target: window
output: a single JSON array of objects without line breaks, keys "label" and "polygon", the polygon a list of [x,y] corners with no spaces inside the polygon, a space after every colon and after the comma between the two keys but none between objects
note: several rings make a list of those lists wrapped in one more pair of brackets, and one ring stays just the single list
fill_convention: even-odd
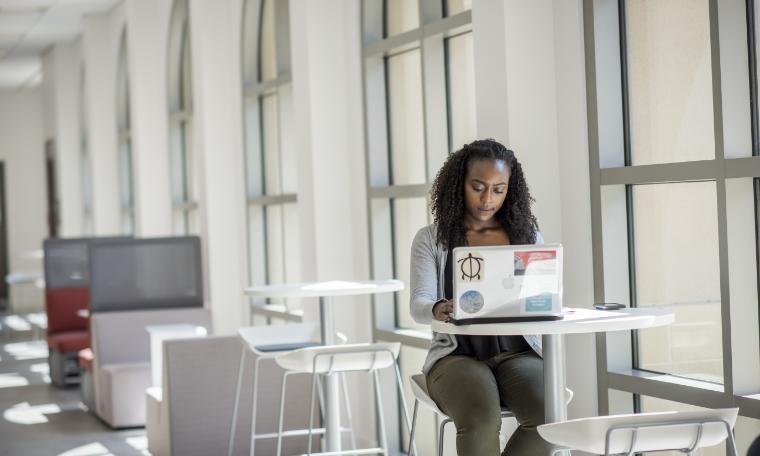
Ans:
[{"label": "window", "polygon": [[[249,282],[255,284],[298,282],[300,278],[299,221],[297,203],[297,172],[294,145],[292,94],[290,71],[288,15],[288,1],[265,0],[260,2],[248,1],[245,8],[244,21],[243,63],[245,140],[249,255]],[[272,323],[272,320],[301,320],[302,314],[301,307],[297,299],[271,299],[267,300],[250,300],[253,323]]]},{"label": "window", "polygon": [[[388,0],[384,2],[367,0],[364,4],[364,35],[367,156],[372,274],[375,279],[396,278],[409,285],[411,243],[418,230],[432,222],[428,206],[428,195],[433,179],[449,153],[476,139],[474,60],[470,6],[465,2],[444,2]],[[409,287],[398,294],[373,296],[377,340],[400,341],[404,344],[400,361],[405,381],[421,368],[429,345],[430,331],[428,325],[418,325],[412,320],[409,310]],[[419,427],[420,435],[435,435],[435,418],[422,412]],[[417,439],[419,454],[435,454],[436,439]],[[399,424],[395,437],[398,445],[403,445],[407,438]],[[401,423],[400,408],[394,408],[386,419]]]},{"label": "window", "polygon": [[121,228],[123,234],[135,234],[134,185],[132,159],[132,139],[130,115],[129,82],[127,56],[126,29],[122,32],[119,56],[119,63],[117,79],[117,115],[118,137],[119,183],[120,190]]},{"label": "window", "polygon": [[[627,408],[638,411],[677,410],[739,406],[744,420],[759,419],[760,367],[758,300],[758,233],[760,158],[757,103],[756,50],[748,47],[748,37],[755,37],[754,15],[747,17],[746,5],[686,0],[607,0],[585,3],[586,42],[591,176],[593,243],[596,249],[594,269],[595,301],[620,301],[633,307],[664,306],[674,311],[676,322],[666,327],[596,336],[604,357],[598,357],[600,414]],[[737,440],[748,440],[750,435],[741,435],[737,426]]]},{"label": "window", "polygon": [[86,74],[83,66],[80,72],[81,76],[80,81],[80,167],[81,178],[83,229],[83,235],[94,235],[94,230],[93,200],[92,177],[92,162],[89,148],[88,139],[87,99],[86,94]]},{"label": "window", "polygon": [[192,76],[189,19],[189,14],[187,0],[176,0],[173,7],[169,48],[169,100],[170,112],[169,116],[171,161],[171,183],[173,214],[173,229],[176,234],[195,234],[199,233],[197,179],[195,179],[193,144],[193,119]]}]

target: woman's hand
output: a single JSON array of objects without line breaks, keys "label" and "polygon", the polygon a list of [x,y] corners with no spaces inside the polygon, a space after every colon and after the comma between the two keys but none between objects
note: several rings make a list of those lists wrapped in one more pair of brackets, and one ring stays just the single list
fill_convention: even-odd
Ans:
[{"label": "woman's hand", "polygon": [[453,311],[453,302],[450,300],[437,303],[433,308],[433,315],[436,320],[447,322],[450,318],[450,315]]}]

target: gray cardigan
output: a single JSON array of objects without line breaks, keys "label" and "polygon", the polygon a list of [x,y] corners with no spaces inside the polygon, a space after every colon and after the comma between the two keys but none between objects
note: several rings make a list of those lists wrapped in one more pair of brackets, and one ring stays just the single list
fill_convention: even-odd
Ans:
[{"label": "gray cardigan", "polygon": [[[443,248],[441,244],[437,242],[435,224],[420,229],[414,238],[411,249],[410,288],[410,310],[412,318],[419,324],[431,324],[433,319],[432,309],[435,303],[444,297],[444,273],[448,250]],[[457,338],[450,334],[433,332],[430,348],[422,372],[427,373],[438,360],[453,352],[457,346]],[[529,335],[524,338],[537,353],[541,356],[541,340],[539,336]],[[544,244],[542,236],[538,232],[536,244]]]}]

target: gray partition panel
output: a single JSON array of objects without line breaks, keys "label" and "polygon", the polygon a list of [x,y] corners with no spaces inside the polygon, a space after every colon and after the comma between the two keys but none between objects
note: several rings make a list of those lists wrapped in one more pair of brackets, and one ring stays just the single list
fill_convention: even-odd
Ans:
[{"label": "gray partition panel", "polygon": [[46,288],[65,288],[86,287],[89,283],[88,254],[88,241],[85,237],[76,239],[48,239],[43,242],[44,258],[44,271]]},{"label": "gray partition panel", "polygon": [[120,236],[118,237],[83,238],[53,238],[47,239],[43,242],[45,283],[47,288],[76,288],[89,286],[88,245],[94,240],[117,240],[130,239],[132,237]]},{"label": "gray partition panel", "polygon": [[196,236],[154,238],[144,239],[100,240],[91,243],[89,254],[91,312],[203,306],[202,263],[200,249],[200,239]]}]

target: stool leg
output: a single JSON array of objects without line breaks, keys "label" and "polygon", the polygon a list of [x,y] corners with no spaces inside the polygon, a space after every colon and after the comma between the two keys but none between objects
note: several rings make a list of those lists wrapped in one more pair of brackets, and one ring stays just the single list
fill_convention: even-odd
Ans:
[{"label": "stool leg", "polygon": [[452,421],[450,420],[452,419],[448,418],[442,421],[439,427],[439,431],[438,452],[438,456],[443,456],[444,444],[445,425]]},{"label": "stool leg", "polygon": [[312,376],[312,385],[308,412],[309,414],[309,425],[307,454],[311,456],[312,450],[313,428],[313,412],[315,396],[315,391],[317,388],[319,374],[313,371]]},{"label": "stool leg", "polygon": [[253,381],[252,388],[252,402],[251,425],[251,435],[250,452],[250,456],[254,456],[255,443],[256,437],[255,426],[256,428],[257,410],[257,391],[258,381],[260,369],[260,364],[263,358],[257,357],[254,363]]},{"label": "stool leg", "polygon": [[414,441],[416,429],[416,425],[417,417],[418,412],[419,400],[415,399],[413,410],[412,422],[411,427],[409,440],[408,451],[407,450],[408,456],[413,456],[416,452],[416,445],[414,445]]},{"label": "stool leg", "polygon": [[357,450],[355,432],[352,420],[350,400],[347,388],[347,385],[345,377],[345,373],[341,372],[340,375],[340,380],[342,384],[343,393],[346,412],[346,416],[347,424],[350,430],[350,434],[351,440],[352,450]]},{"label": "stool leg", "polygon": [[[399,392],[401,399],[403,414],[407,428],[409,430],[411,426],[407,408],[406,406],[407,404],[403,387],[403,384],[400,372],[400,369],[397,362],[394,362],[394,368],[396,376],[396,381]],[[415,452],[416,454],[416,447]]]},{"label": "stool leg", "polygon": [[284,417],[284,409],[285,393],[286,383],[287,377],[290,372],[285,372],[283,375],[282,381],[280,402],[279,415],[279,420],[277,438],[277,450],[276,452],[277,456],[281,456],[282,444],[283,421]]},{"label": "stool leg", "polygon": [[241,390],[242,379],[245,361],[246,349],[243,345],[241,348],[241,355],[239,365],[239,370],[237,379],[235,399],[234,401],[232,421],[230,431],[228,446],[228,456],[232,455],[234,447],[234,441],[239,404],[239,401]]},{"label": "stool leg", "polygon": [[383,408],[382,406],[381,391],[378,372],[377,370],[372,370],[373,375],[377,412],[380,425],[380,442],[383,449],[383,454],[387,456],[388,452],[388,448],[386,431]]}]

